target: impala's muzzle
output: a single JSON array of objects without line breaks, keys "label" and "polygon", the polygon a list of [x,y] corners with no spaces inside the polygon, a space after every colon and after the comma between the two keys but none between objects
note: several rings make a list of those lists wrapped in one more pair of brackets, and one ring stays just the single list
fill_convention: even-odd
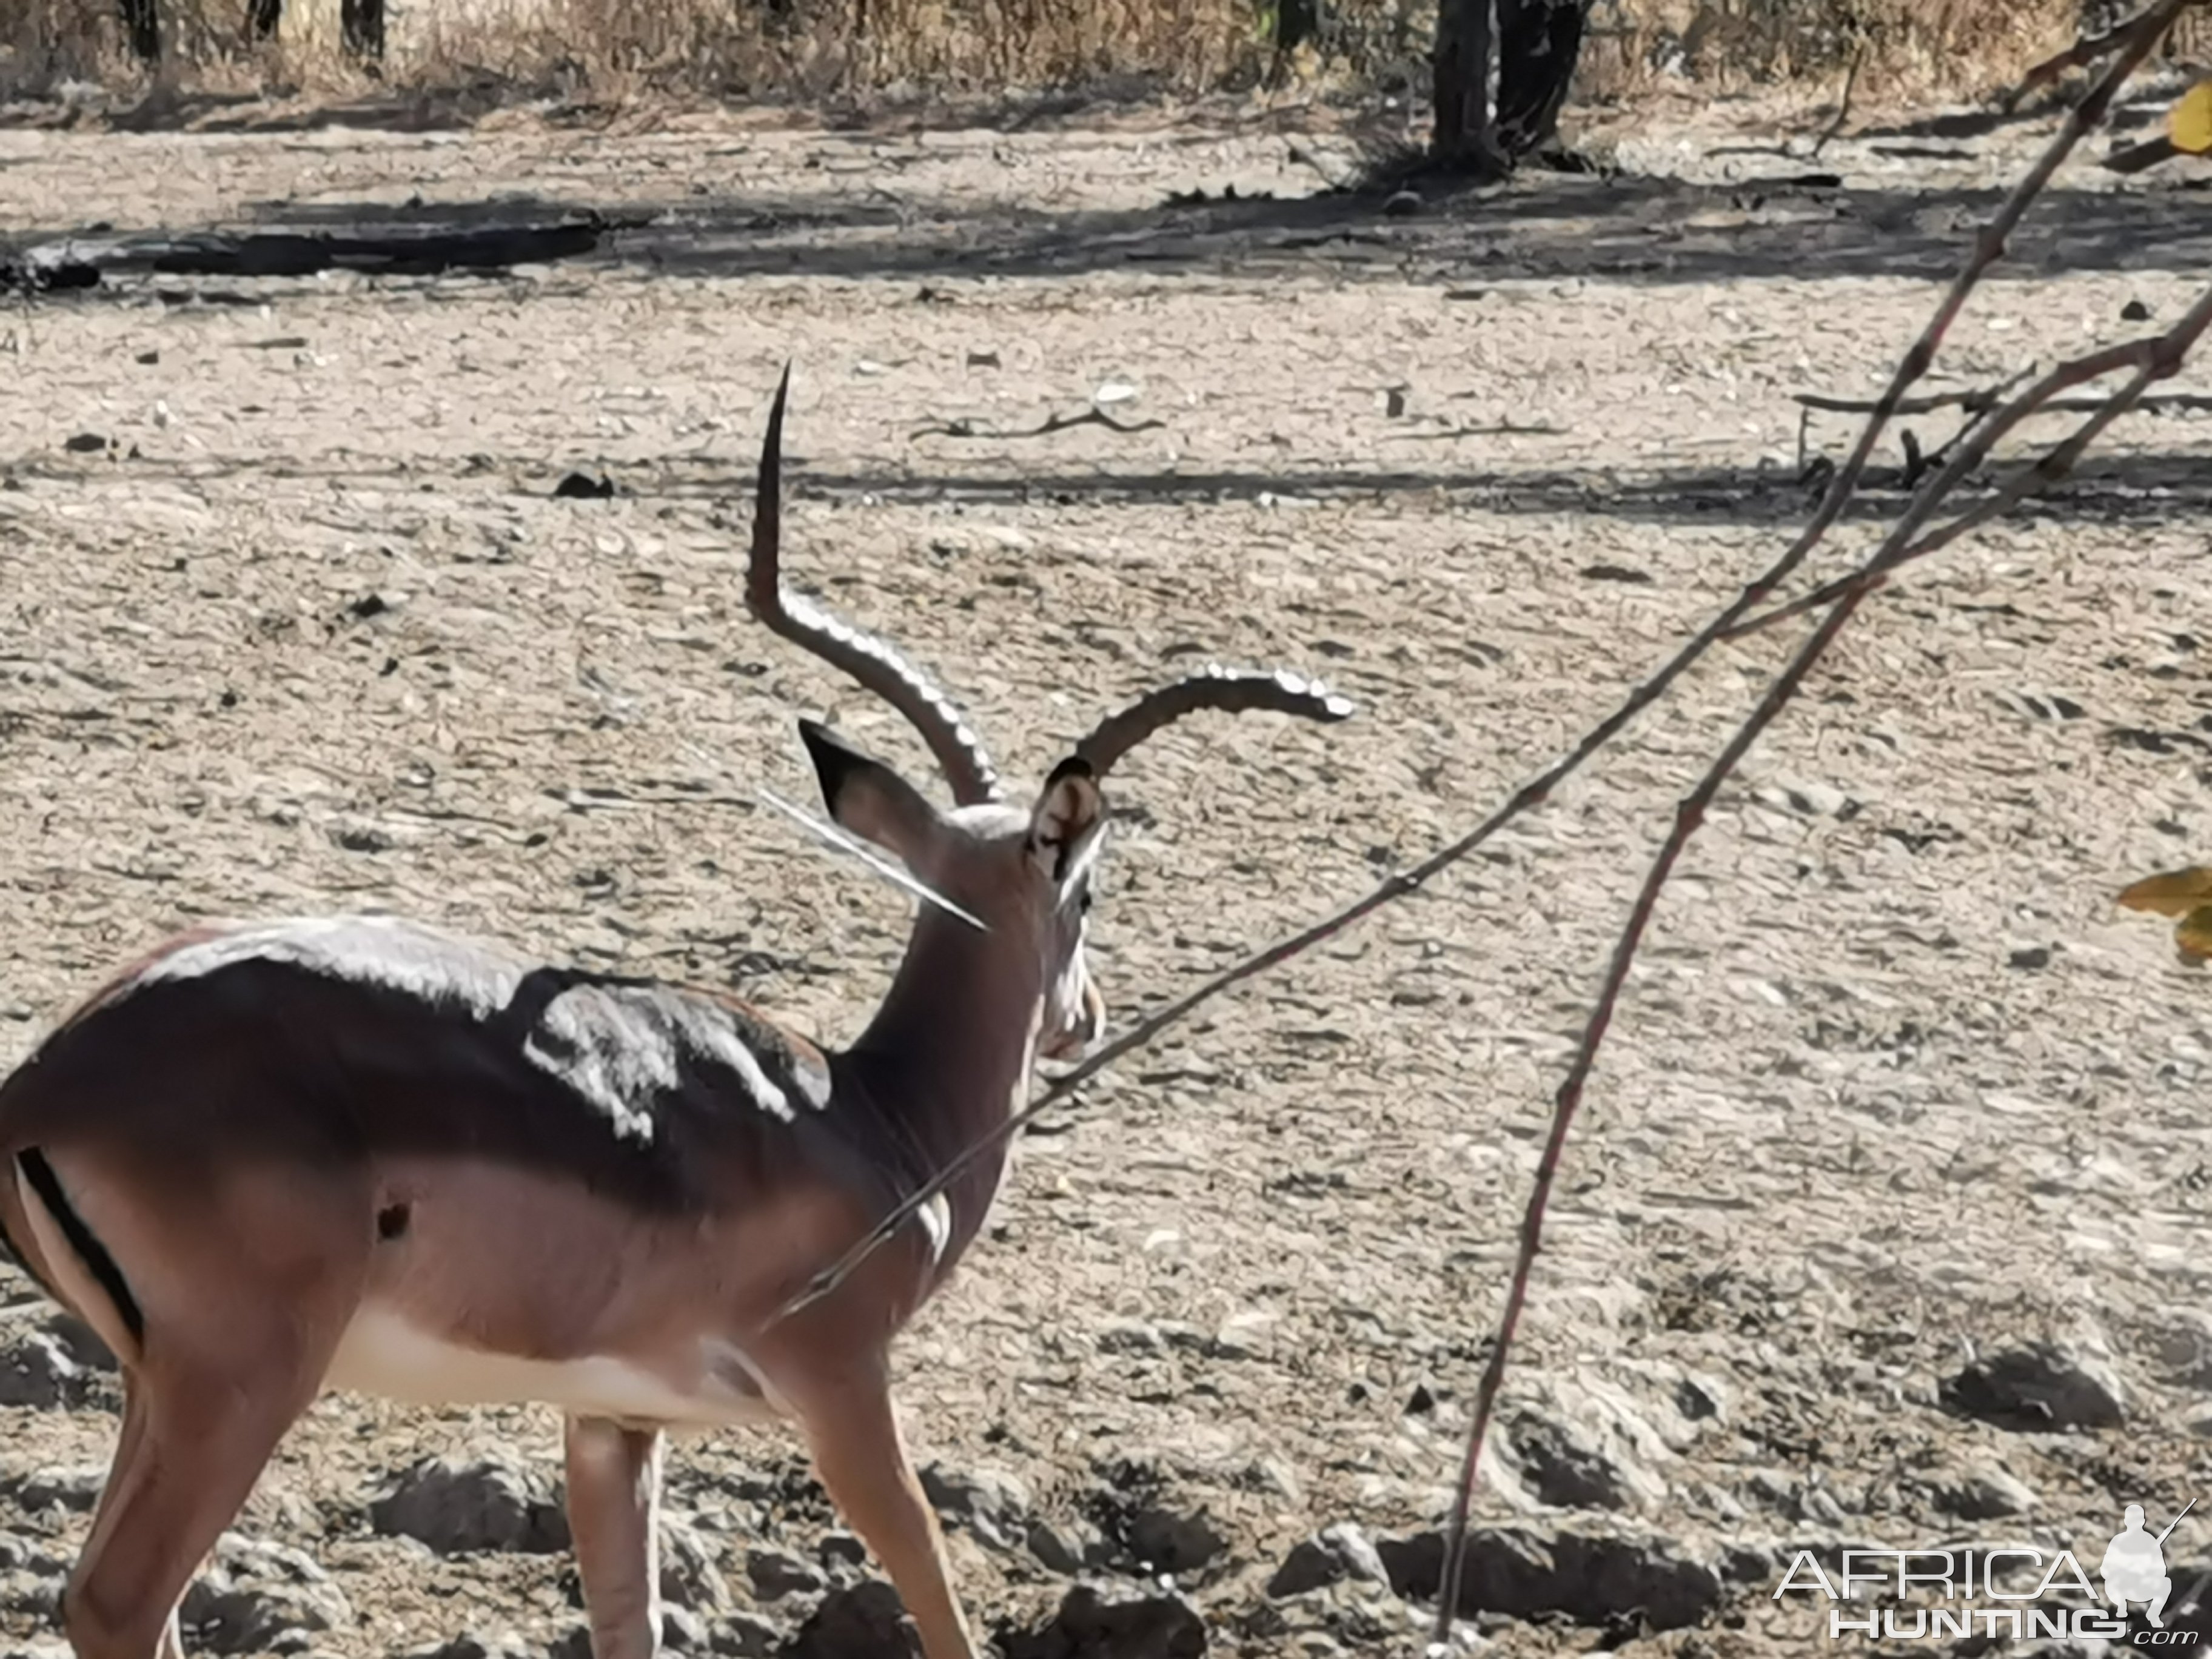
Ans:
[{"label": "impala's muzzle", "polygon": [[1082,981],[1080,994],[1074,1006],[1048,1030],[1039,1048],[1043,1057],[1055,1060],[1072,1060],[1079,1058],[1103,1031],[1107,1015],[1102,995],[1086,974]]}]

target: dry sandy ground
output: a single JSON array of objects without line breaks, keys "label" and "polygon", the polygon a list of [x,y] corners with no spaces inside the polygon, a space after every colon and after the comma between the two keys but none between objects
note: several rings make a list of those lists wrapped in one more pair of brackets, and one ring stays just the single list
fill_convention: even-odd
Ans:
[{"label": "dry sandy ground", "polygon": [[[10,1059],[109,967],[195,917],[382,906],[562,958],[734,985],[831,1039],[854,1032],[896,959],[904,902],[751,803],[757,787],[809,798],[793,719],[819,714],[922,773],[920,748],[881,708],[746,622],[738,545],[766,395],[793,357],[792,572],[940,671],[1015,775],[1036,778],[1099,712],[1206,653],[1322,672],[1361,704],[1355,724],[1190,722],[1127,768],[1094,963],[1123,1017],[1367,886],[1468,824],[1613,702],[1802,522],[1796,391],[1870,394],[2033,134],[1856,138],[1809,161],[1714,120],[1624,137],[1621,180],[1539,179],[1404,218],[1328,198],[1283,133],[1161,123],[1068,131],[823,132],[724,121],[618,131],[515,118],[472,131],[0,132],[0,187],[16,231],[358,220],[366,204],[526,217],[545,202],[656,215],[592,258],[493,276],[137,282],[0,319],[0,790]],[[1621,1401],[1668,1430],[1621,1512],[1546,1509],[1503,1471],[1479,1512],[1559,1529],[1656,1534],[1695,1553],[1811,1537],[1915,1544],[2001,1534],[2101,1553],[2123,1505],[2212,1498],[2206,1299],[2212,1005],[2158,924],[2112,903],[2135,876],[2212,855],[2212,428],[2178,412],[2136,419],[2059,498],[1926,568],[1875,603],[1723,798],[1664,902],[1573,1139],[1509,1395],[1567,1422]],[[1265,1576],[1297,1540],[1338,1519],[1402,1535],[1441,1514],[1549,1103],[1625,903],[1672,808],[1787,644],[1774,634],[1723,651],[1588,774],[1465,867],[1177,1030],[1022,1144],[994,1235],[902,1344],[903,1397],[921,1457],[1021,1476],[1039,1514],[1069,1518],[1117,1462],[1149,1463],[1231,1546],[1188,1580],[1220,1653],[1326,1652],[1317,1612],[1263,1613]],[[328,1645],[365,1656],[509,1627],[541,1641],[573,1620],[546,1558],[433,1559],[368,1531],[366,1497],[422,1452],[501,1446],[550,1465],[556,1425],[541,1411],[428,1413],[329,1398],[287,1443],[242,1524],[317,1554],[358,1614]],[[2204,272],[2212,222],[2181,175],[2117,195],[2081,166],[1958,331],[1936,385],[1974,386],[2179,312]],[[2127,1391],[2124,1424],[2089,1434],[2011,1433],[1946,1410],[1937,1387],[1975,1352],[2048,1337],[2103,1356]],[[1821,1644],[1813,1607],[1772,1604],[1769,1573],[1688,1632],[1486,1620],[1491,1651],[1781,1656]],[[811,1553],[828,1522],[731,1501],[736,1472],[783,1468],[788,1437],[732,1434],[679,1453],[672,1486],[733,1573],[756,1534]],[[1033,1624],[1062,1581],[963,1534],[953,1545],[979,1616]],[[5,1470],[104,1460],[112,1415],[0,1413]],[[2008,1473],[2034,1495],[2028,1514],[1975,1527],[1943,1511],[1935,1489],[1959,1470]],[[1125,422],[1018,437],[1116,380]],[[551,499],[572,466],[611,475],[615,501]],[[1681,1374],[1708,1378],[1717,1414],[1678,1419]],[[2212,1534],[2193,1516],[2168,1548],[2197,1559]],[[72,1540],[81,1516],[0,1516]],[[1851,428],[1827,416],[1809,441],[1839,455]],[[1413,1611],[1376,1648],[1418,1645]],[[1820,167],[1840,190],[1773,183]]]}]

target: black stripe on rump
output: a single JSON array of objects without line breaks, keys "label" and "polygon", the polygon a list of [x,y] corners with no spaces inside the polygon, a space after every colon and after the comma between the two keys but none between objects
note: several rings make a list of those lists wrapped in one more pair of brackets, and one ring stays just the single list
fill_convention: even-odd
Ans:
[{"label": "black stripe on rump", "polygon": [[[17,1162],[34,1193],[55,1218],[66,1242],[111,1300],[134,1341],[144,1340],[144,1314],[114,1260],[70,1202],[46,1155],[37,1148],[27,1148],[17,1153]],[[60,1301],[52,1285],[46,1285],[47,1294]]]}]

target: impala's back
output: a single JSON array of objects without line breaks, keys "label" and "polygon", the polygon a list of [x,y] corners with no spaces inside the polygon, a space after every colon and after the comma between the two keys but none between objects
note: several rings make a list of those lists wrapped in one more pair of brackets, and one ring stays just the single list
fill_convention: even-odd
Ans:
[{"label": "impala's back", "polygon": [[0,1140],[14,1178],[0,1188],[0,1223],[35,1275],[127,1355],[146,1340],[149,1310],[206,1309],[211,1285],[283,1297],[347,1323],[329,1381],[422,1401],[544,1401],[609,1416],[677,1422],[726,1420],[760,1397],[760,1378],[734,1340],[914,1179],[896,1139],[840,1117],[825,1058],[730,1000],[673,987],[543,968],[401,921],[344,918],[280,921],[185,936],[97,994],[0,1088]]}]

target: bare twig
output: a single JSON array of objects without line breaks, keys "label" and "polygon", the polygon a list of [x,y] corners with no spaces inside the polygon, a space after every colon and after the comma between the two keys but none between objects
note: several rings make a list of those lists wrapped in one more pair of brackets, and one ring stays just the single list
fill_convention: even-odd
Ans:
[{"label": "bare twig", "polygon": [[[1901,360],[1884,395],[1803,531],[1772,564],[1562,756],[1526,782],[1472,830],[1345,907],[1224,969],[1145,1018],[1054,1080],[1025,1108],[963,1148],[849,1249],[767,1317],[772,1326],[832,1292],[919,1211],[972,1166],[1119,1058],[1140,1048],[1217,996],[1308,950],[1384,906],[1420,888],[1547,797],[1552,789],[1613,740],[1796,569],[1838,520],[1860,480],[1880,436],[1911,386],[1925,374],[1945,336],[1987,270],[2003,255],[2008,237],[2051,176],[2102,115],[2111,98],[2148,49],[2147,41],[2120,61],[2082,98],[2026,177],[2010,192],[1975,239],[1972,252],[1921,333]],[[2200,0],[2161,0],[2154,11],[2166,21]],[[1465,1486],[1455,1503],[1455,1540],[1464,1539]],[[1456,1582],[1459,1548],[1455,1540],[1445,1571]],[[1464,1479],[1471,1480],[1477,1446],[1472,1446]],[[1516,1268],[1523,1278],[1534,1258]]]},{"label": "bare twig", "polygon": [[[1524,1213],[1519,1247],[1491,1352],[1479,1384],[1447,1533],[1434,1633],[1438,1644],[1447,1642],[1460,1597],[1468,1517],[1483,1446],[1527,1297],[1561,1152],[1659,893],[1717,791],[1863,602],[1869,587],[1848,586],[1678,809],[1674,826],[1655,860],[1620,933],[1608,970],[1554,1101],[1553,1119]],[[1792,552],[1816,542],[1847,502],[1881,427],[1894,414],[1906,386],[1926,372],[1939,341],[1980,275],[2002,254],[2005,235],[2081,138],[2101,118],[2112,99],[2180,13],[2203,0],[2161,0],[2136,20],[2114,62],[2074,108],[2059,133],[1979,235],[1960,276],[1918,340],[1909,349],[1851,455]],[[1930,482],[1862,569],[1874,571],[1905,545],[1973,462],[1962,453]],[[1984,453],[1996,432],[1977,432],[1975,447]],[[1733,626],[1729,618],[1708,628],[1725,635]]]},{"label": "bare twig", "polygon": [[[1979,414],[2002,406],[2004,393],[2022,376],[2002,386],[1956,393],[1931,395],[1902,400],[1895,412],[1901,416],[1955,408],[1970,414]],[[2212,394],[2175,393],[2141,398],[2133,412],[2146,414],[2203,412],[2212,410]],[[1795,400],[1809,409],[1827,412],[1864,413],[1878,406],[1875,400],[1834,398],[1819,394],[1795,393]],[[2045,413],[2087,413],[2105,406],[2102,397],[2056,398],[2042,405]]]},{"label": "bare twig", "polygon": [[1462,425],[1431,431],[1419,431],[1394,434],[1394,437],[1414,441],[1452,441],[1464,438],[1500,435],[1565,435],[1568,428],[1549,422],[1519,422],[1508,420],[1494,423]]},{"label": "bare twig", "polygon": [[1478,1463],[1528,1294],[1550,1199],[1569,1130],[1662,890],[1718,790],[1764,730],[1779,713],[1865,598],[1864,589],[1846,593],[1784,670],[1692,791],[1678,804],[1674,826],[1654,861],[1621,931],[1603,982],[1566,1074],[1554,1096],[1553,1115],[1523,1216],[1519,1251],[1487,1361],[1480,1378],[1449,1523],[1435,1633],[1437,1642],[1447,1641],[1459,1599],[1468,1514]]},{"label": "bare twig", "polygon": [[2008,114],[2033,91],[2056,82],[2069,69],[2088,66],[2121,46],[2129,38],[2130,33],[2148,13],[2140,13],[2098,34],[2081,36],[2067,49],[2031,66],[2016,86],[2000,99],[1998,107]]},{"label": "bare twig", "polygon": [[1817,158],[1822,149],[1840,133],[1848,118],[1854,89],[1867,54],[1867,43],[1863,38],[1853,52],[1844,82],[1837,109],[1832,118],[1816,137],[1809,151],[1809,158]]},{"label": "bare twig", "polygon": [[[2173,375],[2212,322],[2212,289],[2208,289],[2172,330],[2063,363],[1998,411],[1923,489],[1901,525],[1904,535],[1889,556],[1790,602],[1738,623],[1732,635],[1741,636],[1835,603],[1844,592],[1880,586],[1897,568],[1934,553],[2010,510],[2026,497],[2068,475],[2087,447],[2115,420],[2147,401],[2140,394],[2151,382]],[[1996,441],[2028,416],[2061,407],[2088,412],[2089,419],[2038,460],[2020,468],[1991,497],[1917,540],[1911,538],[1962,480],[1981,464]],[[2114,373],[2123,367],[2136,371],[2118,390],[2098,399],[2058,399],[2056,392]]]},{"label": "bare twig", "polygon": [[1119,434],[1133,434],[1164,426],[1164,421],[1149,417],[1130,422],[1120,422],[1102,410],[1093,406],[1074,416],[1052,415],[1036,428],[1012,430],[996,430],[979,426],[966,417],[932,422],[916,428],[911,436],[937,435],[957,438],[1018,439],[1034,438],[1085,425],[1099,425]]}]

